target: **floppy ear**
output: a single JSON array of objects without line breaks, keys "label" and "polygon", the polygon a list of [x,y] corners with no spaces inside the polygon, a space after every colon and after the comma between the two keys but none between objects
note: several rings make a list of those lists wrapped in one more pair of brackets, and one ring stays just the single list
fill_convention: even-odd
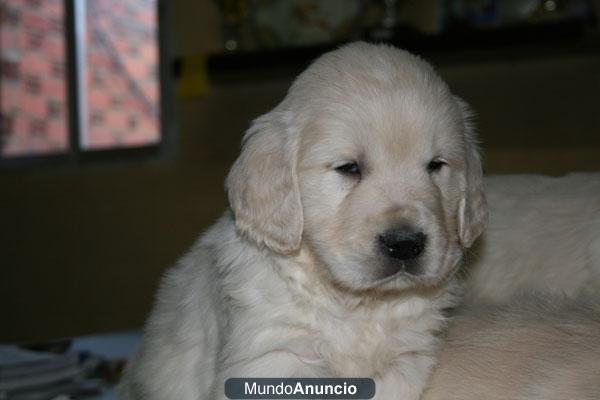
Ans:
[{"label": "floppy ear", "polygon": [[463,182],[462,193],[458,209],[458,232],[461,243],[465,248],[469,248],[483,231],[487,223],[488,217],[488,212],[487,203],[483,188],[483,179],[482,167],[474,130],[472,123],[473,113],[467,103],[459,98],[455,98],[461,110],[463,125],[463,129],[466,141],[466,157],[465,174]]},{"label": "floppy ear", "polygon": [[286,117],[284,112],[275,110],[255,120],[243,139],[242,152],[234,164],[226,180],[226,187],[230,204],[234,214],[237,228],[241,232],[260,245],[264,245],[274,251],[286,254],[298,249],[300,245],[303,228],[303,216],[296,170],[298,135],[285,123]]}]

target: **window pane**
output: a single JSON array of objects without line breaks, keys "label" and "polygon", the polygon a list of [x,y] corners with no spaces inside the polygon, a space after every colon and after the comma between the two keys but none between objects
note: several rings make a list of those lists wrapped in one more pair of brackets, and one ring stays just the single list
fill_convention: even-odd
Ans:
[{"label": "window pane", "polygon": [[88,0],[86,8],[86,75],[87,109],[84,113],[87,123],[81,138],[83,148],[90,149],[121,147],[133,147],[157,143],[160,139],[159,108],[157,10],[156,0]]},{"label": "window pane", "polygon": [[0,106],[0,156],[8,157],[65,152],[68,146],[67,105],[66,100],[64,10],[63,0],[0,0],[0,55],[1,59]]}]

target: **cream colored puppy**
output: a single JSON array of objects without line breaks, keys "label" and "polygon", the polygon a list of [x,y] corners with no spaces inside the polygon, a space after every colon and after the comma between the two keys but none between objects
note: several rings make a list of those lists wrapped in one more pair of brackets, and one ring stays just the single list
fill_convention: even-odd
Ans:
[{"label": "cream colored puppy", "polygon": [[520,297],[507,304],[490,306],[473,306],[462,309],[451,325],[437,365],[423,400],[600,400],[600,305],[598,301],[562,298],[558,296],[538,297]]},{"label": "cream colored puppy", "polygon": [[467,272],[469,293],[466,300],[471,303],[504,303],[521,294],[535,292],[575,298],[582,295],[595,293],[600,296],[600,173],[579,173],[558,177],[527,175],[503,175],[487,177],[483,180],[490,211],[490,223],[475,251],[471,252]]},{"label": "cream colored puppy", "polygon": [[211,400],[224,398],[223,383],[229,377],[372,377],[377,385],[376,399],[419,399],[436,359],[437,334],[444,322],[443,309],[455,303],[453,274],[461,262],[463,250],[471,245],[483,229],[487,211],[481,181],[481,168],[465,105],[457,99],[427,63],[409,53],[387,46],[355,43],[322,56],[297,78],[284,100],[273,110],[255,121],[243,140],[243,150],[226,180],[231,208],[164,278],[143,339],[120,387],[121,399],[168,400]]}]

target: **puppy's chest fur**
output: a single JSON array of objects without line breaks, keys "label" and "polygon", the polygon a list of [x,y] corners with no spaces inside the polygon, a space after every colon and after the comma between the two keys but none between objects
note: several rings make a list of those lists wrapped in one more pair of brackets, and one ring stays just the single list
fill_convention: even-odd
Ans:
[{"label": "puppy's chest fur", "polygon": [[[412,299],[403,304],[382,304],[365,308],[372,309],[370,313],[360,309],[337,317],[321,315],[318,333],[321,338],[322,345],[317,350],[328,370],[335,375],[342,376],[380,377],[395,369],[399,369],[407,360],[416,357],[431,357],[436,343],[434,332],[439,328],[440,318],[435,311],[424,309],[423,304],[418,304],[419,300]],[[418,363],[409,363],[414,367],[418,368]]]},{"label": "puppy's chest fur", "polygon": [[254,327],[261,333],[254,336],[258,342],[249,347],[261,352],[279,351],[283,348],[295,354],[319,376],[369,377],[378,378],[392,370],[401,373],[405,365],[410,368],[429,368],[430,361],[421,362],[419,358],[431,359],[437,346],[436,333],[444,322],[440,310],[451,302],[452,295],[448,293],[434,297],[412,294],[390,299],[368,299],[340,293],[312,276],[310,269],[296,263],[287,262],[275,268],[279,289],[274,291],[273,280],[269,280],[269,288],[261,288],[263,280],[253,280],[256,287],[252,292],[262,294],[260,300],[254,299],[253,313],[272,316],[267,322],[261,317],[262,325]]}]

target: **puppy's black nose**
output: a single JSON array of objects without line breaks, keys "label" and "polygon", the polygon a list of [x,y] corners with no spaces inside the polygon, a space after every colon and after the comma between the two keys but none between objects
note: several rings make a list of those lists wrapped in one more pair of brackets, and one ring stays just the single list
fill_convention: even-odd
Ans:
[{"label": "puppy's black nose", "polygon": [[382,251],[389,257],[401,261],[406,261],[414,259],[421,255],[425,248],[426,242],[426,235],[421,232],[417,232],[409,227],[392,228],[378,237]]}]

